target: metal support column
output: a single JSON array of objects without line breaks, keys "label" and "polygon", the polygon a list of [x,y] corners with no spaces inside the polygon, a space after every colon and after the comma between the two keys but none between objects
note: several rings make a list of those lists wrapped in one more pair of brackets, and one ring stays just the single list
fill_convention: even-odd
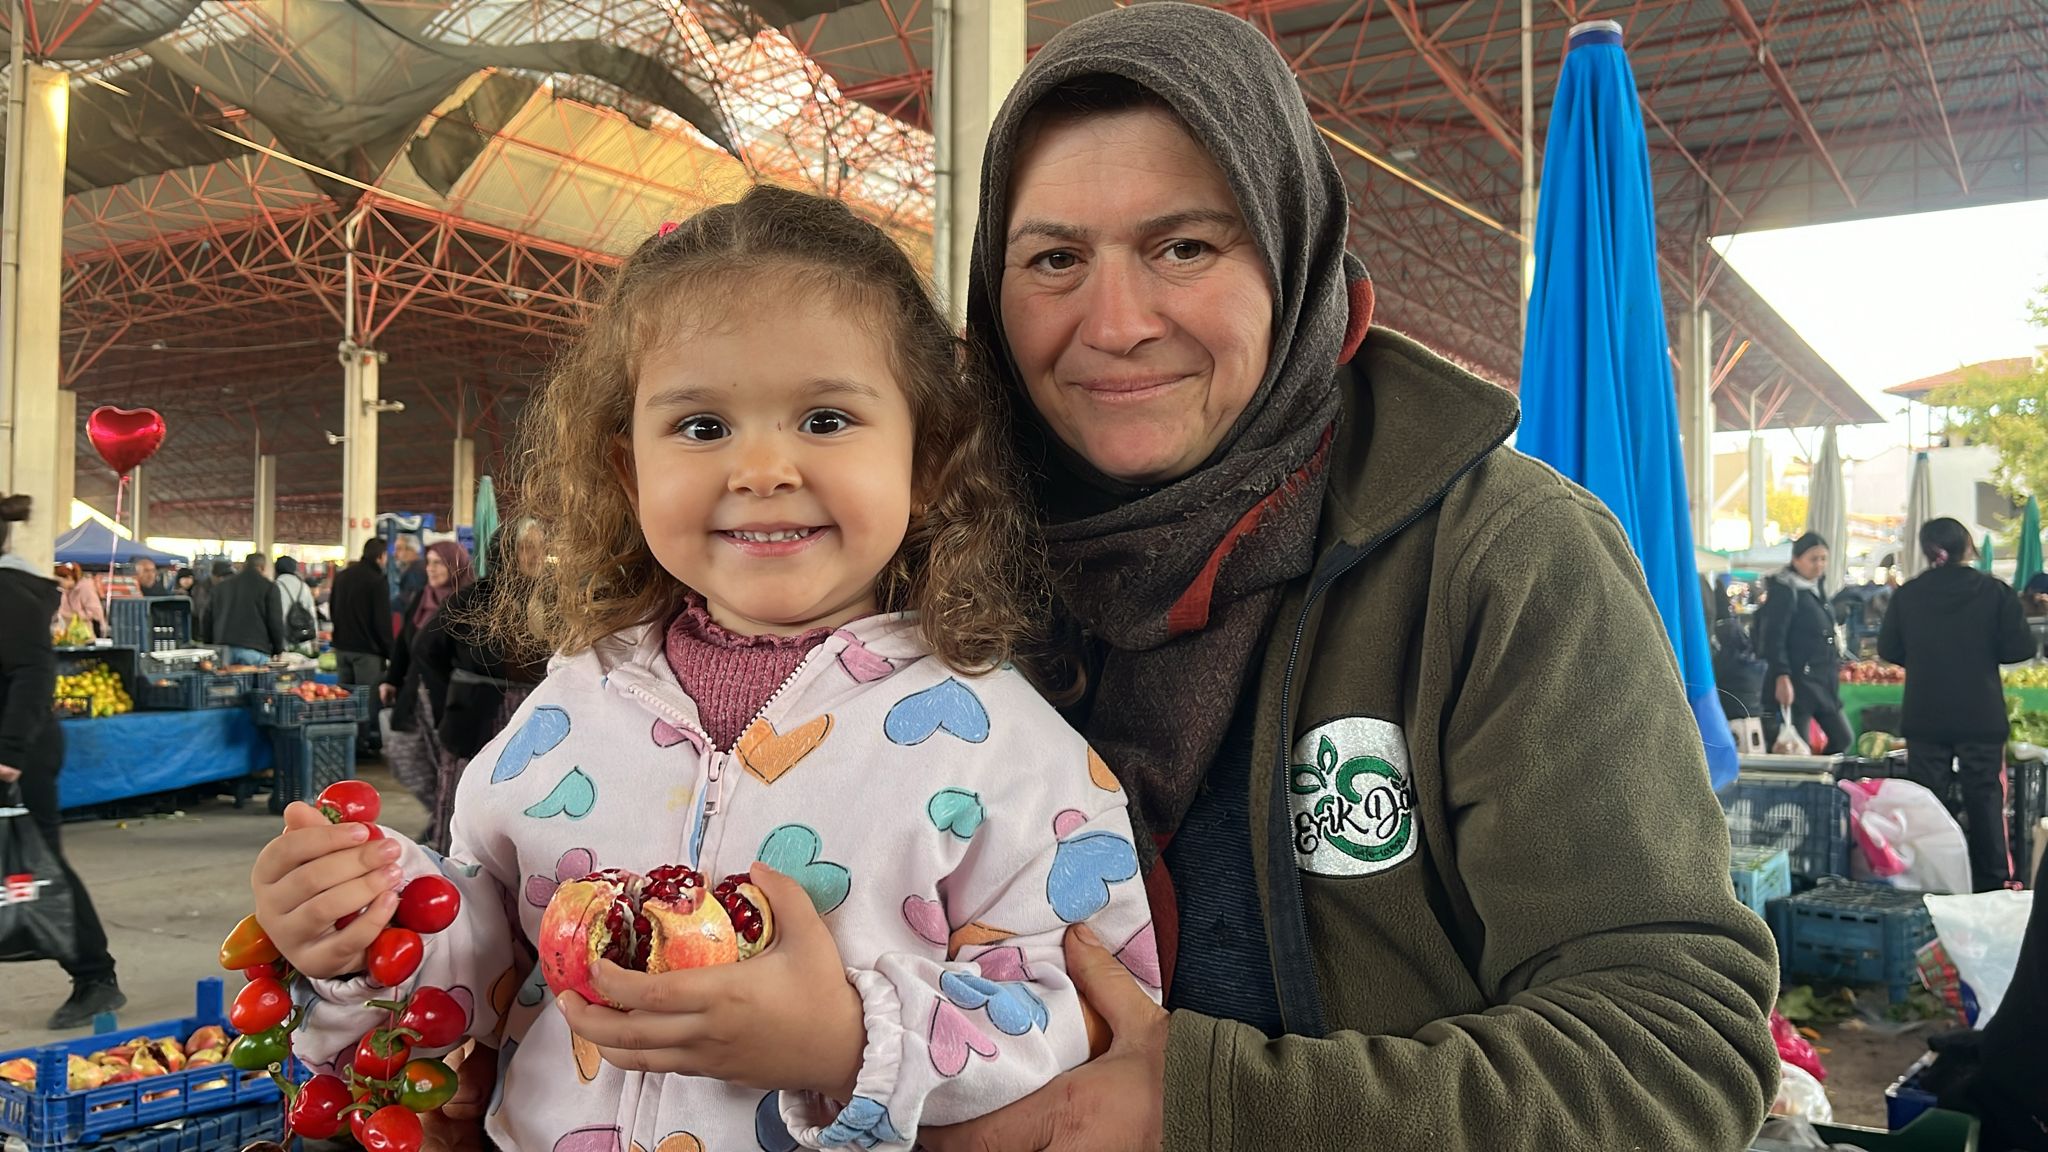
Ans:
[{"label": "metal support column", "polygon": [[1748,447],[1748,516],[1750,527],[1750,549],[1759,548],[1765,545],[1764,535],[1767,518],[1767,492],[1770,479],[1768,459],[1764,440],[1753,432]]},{"label": "metal support column", "polygon": [[972,241],[979,210],[979,180],[986,138],[993,118],[1027,61],[1026,0],[937,0],[933,11],[935,56],[932,95],[937,183],[934,210],[934,280],[956,325],[964,324]]},{"label": "metal support column", "polygon": [[252,532],[255,551],[268,556],[274,553],[276,545],[276,514],[277,508],[276,475],[277,456],[259,453],[255,462],[254,513]]},{"label": "metal support column", "polygon": [[76,464],[78,435],[77,394],[69,390],[60,388],[57,398],[55,469],[51,513],[53,530],[60,535],[71,526],[72,505],[75,499]]},{"label": "metal support column", "polygon": [[458,436],[453,442],[453,475],[450,522],[454,526],[474,526],[475,492],[475,443],[473,439]]},{"label": "metal support column", "polygon": [[148,517],[148,492],[145,466],[138,465],[131,471],[128,495],[129,506],[127,527],[131,530],[132,539],[139,544],[145,543],[149,528]]},{"label": "metal support column", "polygon": [[359,554],[362,544],[374,534],[377,511],[378,439],[378,420],[380,412],[397,408],[379,398],[379,376],[384,353],[345,341],[338,348],[344,371],[343,515],[344,523],[343,547],[348,555]]},{"label": "metal support column", "polygon": [[54,539],[69,525],[69,502],[59,505],[60,326],[69,72],[25,61],[21,55],[22,9],[13,7],[14,40],[7,110],[8,125],[0,219],[0,493],[29,495],[34,501],[31,520],[10,532],[10,550],[40,569],[53,563]]},{"label": "metal support column", "polygon": [[1679,412],[1689,506],[1692,514],[1695,543],[1710,547],[1714,503],[1713,448],[1714,412],[1711,397],[1711,380],[1714,362],[1711,315],[1703,308],[1696,307],[1679,322]]},{"label": "metal support column", "polygon": [[1520,243],[1520,321],[1521,347],[1526,352],[1528,335],[1528,311],[1535,271],[1534,242],[1536,223],[1537,185],[1537,162],[1534,138],[1533,25],[1532,0],[1522,0],[1520,16],[1521,172],[1521,193],[1517,226],[1522,235]]}]

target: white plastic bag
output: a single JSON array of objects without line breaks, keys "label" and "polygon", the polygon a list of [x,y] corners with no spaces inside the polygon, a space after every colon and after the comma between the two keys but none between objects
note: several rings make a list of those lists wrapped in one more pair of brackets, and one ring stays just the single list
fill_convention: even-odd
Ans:
[{"label": "white plastic bag", "polygon": [[1962,980],[1975,992],[1980,1009],[1975,1026],[1980,1029],[1991,1019],[2016,972],[2018,957],[2035,893],[2002,890],[1971,895],[1930,895],[1924,898],[1943,947]]},{"label": "white plastic bag", "polygon": [[1968,892],[1972,887],[1967,842],[1957,822],[1935,795],[1920,784],[1904,779],[1840,781],[1839,785],[1849,796],[1857,850],[1851,857],[1852,879],[1878,880],[1906,890],[1940,893]]},{"label": "white plastic bag", "polygon": [[1825,1090],[1817,1079],[1800,1067],[1781,1061],[1781,1079],[1776,1099],[1769,1112],[1773,1115],[1799,1118],[1818,1123],[1831,1123],[1833,1119],[1832,1107]]},{"label": "white plastic bag", "polygon": [[1782,709],[1780,715],[1781,722],[1778,734],[1772,750],[1776,754],[1794,756],[1809,756],[1813,754],[1810,745],[1799,733],[1790,716]]}]

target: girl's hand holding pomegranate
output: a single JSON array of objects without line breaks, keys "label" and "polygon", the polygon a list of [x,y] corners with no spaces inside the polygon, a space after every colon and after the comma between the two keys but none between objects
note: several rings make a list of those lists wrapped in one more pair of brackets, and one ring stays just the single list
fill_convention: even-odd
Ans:
[{"label": "girl's hand holding pomegranate", "polygon": [[839,949],[802,886],[758,862],[749,871],[774,913],[774,943],[750,960],[649,974],[627,970],[605,959],[591,968],[596,991],[619,1009],[592,1003],[575,991],[561,993],[557,1002],[574,1033],[596,1045],[604,1060],[621,1069],[706,1076],[761,1089],[807,1090],[841,1101],[851,1096],[866,1040],[861,997],[847,980]]},{"label": "girl's hand holding pomegranate", "polygon": [[332,822],[313,806],[295,801],[284,811],[286,830],[263,847],[254,866],[251,879],[257,919],[286,960],[299,972],[318,978],[333,978],[363,970],[366,949],[391,919],[398,905],[401,845],[381,838],[374,824]]}]

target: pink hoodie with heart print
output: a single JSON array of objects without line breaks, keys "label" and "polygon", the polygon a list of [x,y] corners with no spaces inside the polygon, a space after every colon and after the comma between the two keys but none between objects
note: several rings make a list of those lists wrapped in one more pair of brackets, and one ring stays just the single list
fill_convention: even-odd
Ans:
[{"label": "pink hoodie with heart print", "polygon": [[[664,656],[661,629],[637,629],[556,664],[504,732],[473,759],[456,796],[453,851],[445,861],[406,841],[406,876],[440,871],[463,889],[462,914],[450,929],[427,938],[426,960],[411,983],[447,988],[472,1009],[468,1035],[499,1049],[500,1073],[486,1128],[499,1147],[527,1152],[681,1152],[700,1148],[910,1148],[921,1125],[963,1122],[1020,1098],[1087,1058],[1086,1026],[1061,953],[1065,928],[1083,920],[1157,998],[1159,961],[1121,791],[1105,765],[1015,670],[962,676],[927,653],[913,619],[897,613],[852,623],[813,649],[729,750],[714,748]],[[759,859],[799,881],[822,913],[863,1002],[868,1038],[854,1099],[843,1104],[794,1093],[763,1093],[703,1078],[618,1070],[571,1036],[532,959],[542,912],[557,883],[606,867],[643,873],[664,863],[690,863],[712,880],[745,870]],[[347,1060],[360,1036],[385,1016],[361,1004],[391,994],[363,979],[311,982],[311,1012],[296,1041],[299,1056],[317,1066]]]}]

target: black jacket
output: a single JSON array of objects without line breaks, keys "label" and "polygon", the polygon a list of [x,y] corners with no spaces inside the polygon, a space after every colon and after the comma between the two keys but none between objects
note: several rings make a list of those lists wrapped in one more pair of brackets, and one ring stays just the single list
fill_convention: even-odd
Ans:
[{"label": "black jacket", "polygon": [[332,646],[337,652],[370,653],[389,658],[392,648],[391,608],[388,586],[383,569],[374,563],[356,561],[335,576],[330,595],[329,612],[332,625]]},{"label": "black jacket", "polygon": [[398,689],[392,708],[391,728],[401,731],[413,731],[418,720],[418,689],[422,684],[426,687],[432,712],[425,722],[438,728],[442,716],[448,684],[422,657],[422,648],[432,642],[441,625],[441,613],[437,613],[424,627],[416,627],[407,612],[388,663],[384,681]]},{"label": "black jacket", "polygon": [[1766,663],[1757,657],[1746,621],[1731,615],[1718,621],[1713,628],[1714,647],[1713,666],[1716,682],[1721,694],[1724,711],[1731,720],[1765,715],[1763,700],[1767,696],[1765,680]]},{"label": "black jacket", "polygon": [[281,601],[274,583],[259,571],[245,570],[216,585],[211,595],[207,623],[207,639],[210,644],[250,649],[274,655],[286,650]]},{"label": "black jacket", "polygon": [[1895,593],[1879,634],[1879,656],[1907,669],[1902,726],[1904,737],[1946,744],[2002,742],[2010,735],[1998,665],[2028,660],[2037,649],[2015,593],[2003,581],[1965,565],[1951,564],[1934,568],[1910,580]]},{"label": "black jacket", "polygon": [[1766,578],[1767,595],[1756,619],[1758,655],[1767,663],[1762,695],[1770,708],[1775,708],[1775,685],[1779,676],[1792,677],[1799,709],[1810,711],[1839,711],[1839,652],[1834,616],[1819,593],[1797,589],[1782,572]]},{"label": "black jacket", "polygon": [[524,662],[512,659],[480,632],[472,618],[486,608],[494,588],[489,577],[453,595],[422,635],[413,657],[447,686],[438,732],[443,746],[458,757],[471,757],[498,734],[493,726],[510,687],[530,687],[545,677],[546,659]]},{"label": "black jacket", "polygon": [[27,773],[55,773],[62,767],[62,730],[52,711],[57,667],[49,629],[62,595],[54,581],[13,567],[0,567],[0,762]]}]

